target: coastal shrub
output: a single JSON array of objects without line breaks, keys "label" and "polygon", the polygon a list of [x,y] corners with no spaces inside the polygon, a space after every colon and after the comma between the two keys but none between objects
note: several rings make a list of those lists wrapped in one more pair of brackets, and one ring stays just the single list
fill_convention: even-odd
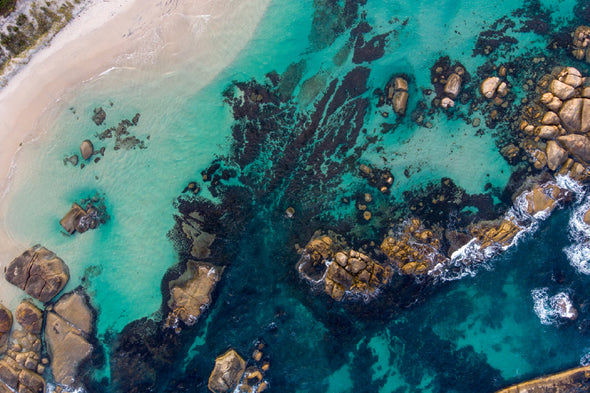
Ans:
[{"label": "coastal shrub", "polygon": [[16,3],[16,0],[0,0],[0,15],[3,16],[8,14],[14,10],[14,7]]}]

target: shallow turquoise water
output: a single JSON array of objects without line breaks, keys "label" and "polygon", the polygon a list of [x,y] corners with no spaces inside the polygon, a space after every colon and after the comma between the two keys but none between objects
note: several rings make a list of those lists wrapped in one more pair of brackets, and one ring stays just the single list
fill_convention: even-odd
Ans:
[{"label": "shallow turquoise water", "polygon": [[[509,252],[492,260],[473,277],[440,284],[418,295],[415,304],[397,304],[397,287],[384,291],[381,298],[366,304],[338,305],[313,290],[293,270],[297,256],[292,248],[302,231],[314,232],[317,223],[330,227],[337,218],[352,227],[350,231],[379,243],[379,228],[365,229],[355,218],[355,207],[339,205],[340,195],[325,194],[300,201],[288,187],[271,189],[265,181],[265,165],[275,163],[272,153],[263,154],[243,173],[260,171],[259,188],[269,187],[268,194],[236,208],[253,211],[240,237],[231,239],[235,254],[206,316],[184,338],[188,343],[174,370],[156,371],[157,391],[206,391],[206,381],[215,357],[231,345],[247,355],[256,339],[265,339],[273,366],[269,378],[273,392],[442,392],[493,391],[516,381],[577,365],[590,348],[590,341],[579,326],[588,316],[588,277],[574,269],[562,249],[576,242],[568,237],[567,224],[573,212],[569,206],[548,219]],[[25,145],[19,159],[23,164],[13,179],[7,216],[1,219],[13,237],[24,243],[41,243],[61,256],[69,266],[72,278],[66,290],[85,285],[98,311],[97,335],[109,356],[113,341],[128,324],[145,316],[157,321],[162,298],[161,281],[167,270],[182,261],[167,234],[174,227],[175,201],[190,180],[201,181],[201,174],[215,158],[232,157],[234,116],[221,95],[233,81],[262,81],[271,70],[283,74],[291,64],[300,63],[292,88],[293,107],[302,114],[311,114],[332,79],[341,79],[356,67],[346,50],[350,27],[325,42],[310,34],[314,12],[323,1],[286,2],[272,2],[255,35],[235,61],[201,91],[167,91],[166,77],[97,92],[92,82],[71,99],[41,142]],[[375,0],[361,8],[374,31],[367,35],[389,33],[383,57],[359,65],[370,69],[365,98],[399,72],[411,75],[408,114],[393,131],[381,133],[382,112],[371,99],[360,135],[338,161],[353,157],[355,166],[362,163],[390,170],[396,179],[390,196],[379,197],[377,203],[384,208],[402,200],[405,191],[416,190],[447,176],[471,195],[485,192],[487,183],[501,190],[508,182],[513,168],[500,154],[496,145],[497,136],[483,123],[477,129],[461,118],[448,119],[440,111],[429,118],[433,128],[417,126],[409,117],[422,97],[421,88],[431,88],[429,69],[442,54],[461,62],[477,82],[476,69],[487,60],[472,53],[478,34],[519,6],[510,1],[410,2]],[[96,230],[68,237],[60,231],[59,220],[73,202],[97,194],[104,197],[110,220]],[[533,309],[532,290],[547,287],[551,295],[569,290],[580,313],[579,321],[560,325],[543,325]],[[92,135],[140,112],[139,125],[129,130],[146,143],[146,150],[113,151],[113,140],[99,141]],[[76,152],[81,141],[88,138],[107,148],[104,158],[82,169],[63,164],[63,158]],[[282,214],[290,197],[298,211],[314,210],[313,202],[332,210],[333,217],[303,222],[286,220]],[[543,51],[548,37],[510,31],[519,42],[505,60],[530,50]],[[342,195],[371,191],[353,171],[337,173]],[[100,105],[108,112],[105,126],[97,127],[90,119],[93,109]],[[555,18],[571,18],[572,1],[560,7],[550,6]],[[220,204],[224,196],[213,197],[203,183],[202,197]],[[109,366],[103,364],[94,377],[110,379]],[[556,271],[566,278],[561,284],[551,279]],[[278,137],[270,141],[278,145],[285,142]],[[277,164],[270,172],[284,170]],[[395,116],[389,109],[389,122]]]}]

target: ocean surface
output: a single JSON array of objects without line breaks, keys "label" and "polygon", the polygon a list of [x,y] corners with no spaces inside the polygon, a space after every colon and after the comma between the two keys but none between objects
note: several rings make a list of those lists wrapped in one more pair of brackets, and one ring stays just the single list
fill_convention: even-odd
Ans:
[{"label": "ocean surface", "polygon": [[[371,299],[350,299],[337,303],[298,275],[296,244],[303,246],[316,230],[334,230],[355,244],[380,243],[390,226],[410,216],[414,202],[447,177],[468,195],[480,195],[488,202],[488,211],[469,208],[483,218],[499,218],[512,204],[502,192],[520,166],[503,158],[499,148],[509,136],[510,121],[500,118],[492,127],[484,121],[483,106],[471,105],[489,63],[512,65],[508,78],[514,98],[512,111],[518,110],[533,59],[543,58],[547,65],[573,65],[588,75],[589,66],[570,57],[567,48],[548,49],[549,44],[590,20],[590,7],[583,1],[472,1],[314,0],[292,1],[272,0],[251,39],[229,66],[219,70],[213,80],[201,86],[199,69],[192,63],[140,83],[128,72],[124,80],[110,72],[96,77],[62,102],[49,131],[20,150],[0,221],[13,239],[24,244],[42,244],[63,258],[72,276],[64,292],[83,286],[97,311],[96,334],[100,348],[84,377],[87,392],[204,392],[216,357],[231,346],[247,358],[259,339],[272,366],[266,377],[271,392],[491,392],[516,382],[590,362],[590,228],[580,220],[590,205],[588,187],[573,187],[575,199],[534,223],[509,250],[444,280],[423,283],[401,276]],[[171,338],[160,330],[169,278],[178,276],[187,256],[173,234],[184,205],[208,208],[224,223],[213,227],[222,228],[224,274],[208,309],[194,327],[184,329],[171,355],[163,362],[123,345],[131,331],[158,347]],[[427,123],[418,124],[413,112],[432,102],[431,68],[444,56],[461,63],[472,77],[463,89],[471,96],[448,112],[422,110]],[[109,216],[104,224],[83,234],[66,235],[58,223],[72,203],[94,197],[102,202]],[[375,92],[400,73],[410,79],[407,116],[398,121],[390,108],[378,107]],[[128,129],[145,147],[114,150],[114,139],[99,140],[96,134],[140,113],[139,121]],[[395,179],[390,194],[381,194],[359,175],[359,164],[390,170]],[[277,98],[261,113],[240,112],[232,98],[273,90]],[[96,148],[106,147],[99,161],[75,166],[63,160],[76,153],[83,139],[90,139]],[[567,294],[580,314],[574,322],[558,318],[550,301],[558,294]],[[215,188],[201,176],[215,161],[239,173]],[[350,84],[335,110],[317,110],[333,84]],[[373,193],[371,222],[360,219],[354,203],[357,194]],[[359,33],[368,41],[380,34],[366,60],[355,56]],[[481,53],[483,31],[497,32],[487,44],[499,45],[488,56]],[[91,119],[98,106],[106,111],[106,122],[98,127]],[[316,115],[323,117],[322,125],[298,139]],[[182,191],[194,180],[202,190],[195,198]],[[296,209],[292,220],[283,213],[290,205]],[[208,34],[206,22],[200,21],[200,34]],[[281,77],[278,87],[273,87],[273,75]],[[428,219],[437,212],[418,211]],[[20,299],[2,299],[14,306]]]}]

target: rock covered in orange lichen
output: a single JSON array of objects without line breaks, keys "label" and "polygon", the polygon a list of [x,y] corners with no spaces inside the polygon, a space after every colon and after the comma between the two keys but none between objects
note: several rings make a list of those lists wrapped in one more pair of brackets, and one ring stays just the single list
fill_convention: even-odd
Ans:
[{"label": "rock covered in orange lichen", "polygon": [[527,212],[532,215],[534,215],[539,212],[544,211],[551,212],[555,207],[557,202],[565,198],[570,193],[566,190],[561,188],[555,184],[549,183],[539,184],[533,186],[531,191],[525,194],[525,198],[527,202]]},{"label": "rock covered in orange lichen", "polygon": [[337,301],[342,300],[346,293],[365,295],[373,293],[382,286],[388,283],[393,274],[391,267],[382,265],[375,261],[367,255],[354,250],[348,249],[344,243],[332,237],[318,234],[301,250],[301,257],[297,266],[300,273],[305,277],[313,281],[319,282],[323,281],[325,292]]},{"label": "rock covered in orange lichen", "polygon": [[480,249],[484,249],[494,245],[505,247],[511,244],[514,238],[519,232],[522,229],[510,219],[506,218],[502,220],[493,223],[487,222],[477,225],[471,229],[472,235],[477,238],[477,239],[480,244]]},{"label": "rock covered in orange lichen", "polygon": [[328,268],[325,279],[325,292],[338,301],[342,299],[347,291],[356,294],[369,294],[373,293],[380,287],[388,283],[392,276],[393,272],[390,266],[383,266],[364,254],[353,250],[345,251],[343,250],[336,253],[333,261]]},{"label": "rock covered in orange lichen", "polygon": [[400,270],[404,274],[415,274],[419,275],[428,273],[436,264],[443,262],[446,258],[440,252],[441,242],[430,229],[425,229],[421,221],[417,218],[413,218],[404,226],[403,231],[400,235],[395,237],[391,236],[386,237],[381,245],[381,249],[388,257]]}]

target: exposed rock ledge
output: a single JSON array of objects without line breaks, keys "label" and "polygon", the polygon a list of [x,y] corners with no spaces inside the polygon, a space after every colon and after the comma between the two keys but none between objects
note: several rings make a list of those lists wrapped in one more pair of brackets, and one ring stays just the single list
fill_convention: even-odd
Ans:
[{"label": "exposed rock ledge", "polygon": [[574,393],[588,392],[590,385],[590,366],[584,366],[549,376],[521,383],[501,390],[496,393],[557,393],[561,392]]}]

